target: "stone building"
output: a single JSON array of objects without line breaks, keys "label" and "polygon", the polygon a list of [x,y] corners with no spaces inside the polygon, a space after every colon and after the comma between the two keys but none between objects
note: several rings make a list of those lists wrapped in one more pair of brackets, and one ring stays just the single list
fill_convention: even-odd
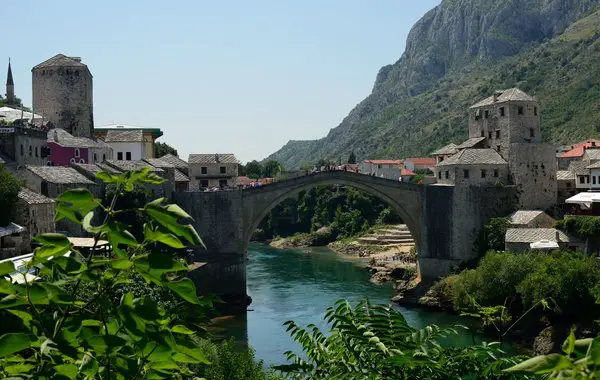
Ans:
[{"label": "stone building", "polygon": [[119,125],[110,125],[96,128],[94,132],[96,137],[106,142],[113,148],[115,159],[120,160],[139,160],[153,158],[155,157],[155,141],[164,134],[159,128],[149,128]]},{"label": "stone building", "polygon": [[433,171],[436,165],[437,161],[435,158],[423,157],[414,157],[410,158],[407,158],[403,160],[402,166],[406,169],[412,172],[421,171]]},{"label": "stone building", "polygon": [[370,175],[383,178],[395,180],[399,179],[401,175],[401,170],[402,160],[365,160],[359,164],[359,169],[362,174]]},{"label": "stone building", "polygon": [[446,159],[450,157],[458,152],[458,147],[455,143],[451,143],[437,150],[430,154],[436,159],[436,165],[437,165]]},{"label": "stone building", "polygon": [[554,224],[555,219],[550,216],[543,211],[535,210],[519,210],[509,216],[509,224],[511,228],[552,228]]},{"label": "stone building", "polygon": [[83,164],[100,162],[113,159],[113,152],[112,147],[103,141],[85,137],[76,137],[61,128],[55,128],[47,132],[47,143],[50,150],[50,154],[48,158],[48,165],[57,166],[68,166],[71,164],[79,163]]},{"label": "stone building", "polygon": [[166,155],[159,158],[144,159],[144,161],[157,168],[160,168],[167,171],[169,179],[175,184],[175,191],[181,192],[189,190],[189,186],[190,180],[188,176],[189,170],[189,166],[187,162],[171,154]]},{"label": "stone building", "polygon": [[596,149],[600,148],[600,140],[589,139],[584,141],[577,143],[567,147],[564,151],[559,152],[557,156],[559,170],[567,170],[571,162],[581,161],[585,154],[588,149]]},{"label": "stone building", "polygon": [[34,192],[24,186],[19,193],[16,210],[15,221],[27,229],[22,233],[22,252],[31,252],[32,248],[31,244],[33,237],[44,233],[55,232],[55,205],[53,200],[38,193]]},{"label": "stone building", "polygon": [[567,249],[574,251],[584,251],[585,247],[585,242],[562,231],[552,228],[509,228],[506,233],[505,238],[505,250],[513,252],[518,252],[530,250],[530,244],[544,240],[557,243],[560,248]]},{"label": "stone building", "polygon": [[[482,178],[483,172],[487,177],[490,169],[499,171],[498,178],[504,178],[500,182],[506,185],[515,185],[519,191],[519,208],[532,209],[545,209],[554,205],[557,198],[556,167],[556,151],[554,147],[541,143],[540,114],[539,106],[536,99],[516,88],[498,92],[474,105],[469,109],[469,139],[455,148],[460,152],[440,162],[436,171],[437,179],[442,183],[468,186],[486,184],[491,182]],[[461,168],[462,176],[456,167],[452,167],[452,158],[459,155],[461,151],[470,149],[474,152],[464,158],[470,160],[470,168]],[[494,156],[496,168],[487,167],[482,163],[478,167],[477,159],[489,160],[493,157],[489,150],[495,151],[506,163],[508,170],[505,176],[498,157]],[[471,168],[480,171],[482,175],[471,176]],[[450,176],[453,171],[456,177]]]},{"label": "stone building", "polygon": [[44,117],[52,127],[64,129],[75,137],[92,137],[94,132],[93,109],[93,77],[87,66],[81,62],[81,57],[68,57],[62,54],[57,55],[33,67],[32,72],[33,110]]},{"label": "stone building", "polygon": [[576,178],[574,173],[568,170],[557,170],[557,204],[564,204],[567,199],[577,194],[576,183]]},{"label": "stone building", "polygon": [[474,185],[485,185],[490,186],[502,184],[506,184],[508,180],[508,163],[501,157],[499,153],[492,149],[463,149],[456,154],[438,164],[436,170],[438,183],[449,185],[463,185],[467,186]]},{"label": "stone building", "polygon": [[46,139],[46,132],[33,128],[21,126],[0,127],[0,156],[5,162],[8,168],[14,171],[26,165],[46,165],[47,159],[49,152]]},{"label": "stone building", "polygon": [[32,190],[45,196],[53,199],[57,198],[60,194],[67,190],[78,188],[86,188],[92,192],[95,196],[100,196],[99,186],[81,174],[71,167],[37,166],[31,166],[27,165],[20,173],[25,182],[26,186]]},{"label": "stone building", "polygon": [[229,153],[225,154],[190,154],[188,161],[190,169],[190,190],[195,190],[215,187],[220,188],[231,188],[235,187],[235,180],[238,176],[239,162],[234,154]]}]

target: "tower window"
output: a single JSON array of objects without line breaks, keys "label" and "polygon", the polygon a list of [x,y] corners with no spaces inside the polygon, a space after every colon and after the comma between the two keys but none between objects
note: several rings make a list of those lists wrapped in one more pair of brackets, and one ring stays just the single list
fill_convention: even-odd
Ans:
[{"label": "tower window", "polygon": [[518,106],[518,115],[523,115],[523,106]]},{"label": "tower window", "polygon": [[207,174],[207,167],[201,167],[201,174]]},{"label": "tower window", "polygon": [[33,149],[31,145],[29,147],[29,156],[32,157],[33,155]]},{"label": "tower window", "polygon": [[499,153],[501,148],[500,146],[501,145],[497,145],[496,148],[496,149]]},{"label": "tower window", "polygon": [[438,179],[441,179],[442,177],[442,173],[440,170],[438,173]]},{"label": "tower window", "polygon": [[468,169],[464,169],[463,171],[463,175],[465,179],[468,179],[469,177],[469,171]]},{"label": "tower window", "polygon": [[36,157],[40,156],[38,154],[38,148],[36,145],[35,150],[35,157]]},{"label": "tower window", "polygon": [[97,160],[97,155],[95,152],[93,155],[94,162],[98,161]]},{"label": "tower window", "polygon": [[484,169],[482,169],[481,172],[481,178],[485,178],[487,173],[486,174],[486,170]]},{"label": "tower window", "polygon": [[491,141],[492,137],[492,131],[489,131],[488,133],[488,137]]},{"label": "tower window", "polygon": [[503,116],[501,117],[505,116],[505,109],[504,107],[500,107],[500,116]]},{"label": "tower window", "polygon": [[529,130],[530,134],[530,137],[535,137],[535,133],[534,128],[530,128]]},{"label": "tower window", "polygon": [[500,130],[496,130],[495,132],[496,136],[496,139],[499,139],[500,137]]},{"label": "tower window", "polygon": [[24,154],[24,148],[23,144],[20,144],[20,153],[22,157]]},{"label": "tower window", "polygon": [[449,171],[445,171],[445,179],[449,179]]},{"label": "tower window", "polygon": [[499,173],[498,169],[494,169],[494,177],[497,178],[499,177]]},{"label": "tower window", "polygon": [[481,137],[484,137],[484,132],[485,131],[481,130]]},{"label": "tower window", "polygon": [[534,115],[537,116],[538,114],[537,108],[538,107],[534,106]]},{"label": "tower window", "polygon": [[486,109],[484,112],[484,118],[487,119],[488,119],[489,113],[488,109],[487,111]]},{"label": "tower window", "polygon": [[106,154],[103,154],[103,161],[107,160],[106,159]]}]

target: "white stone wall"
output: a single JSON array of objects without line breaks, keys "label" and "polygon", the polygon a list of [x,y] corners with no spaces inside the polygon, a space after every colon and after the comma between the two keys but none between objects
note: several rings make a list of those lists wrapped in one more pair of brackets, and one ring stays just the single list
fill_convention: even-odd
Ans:
[{"label": "white stone wall", "polygon": [[88,149],[88,163],[96,163],[101,162],[105,160],[111,160],[116,159],[113,154],[113,149],[110,147],[102,148],[98,148],[94,147]]},{"label": "white stone wall", "polygon": [[134,142],[109,142],[108,144],[112,147],[114,160],[119,160],[119,152],[123,153],[122,154],[122,160],[126,160],[126,152],[131,152],[131,160],[141,160],[145,158],[152,158],[150,157],[145,157],[144,152],[144,144],[141,142],[136,143]]}]

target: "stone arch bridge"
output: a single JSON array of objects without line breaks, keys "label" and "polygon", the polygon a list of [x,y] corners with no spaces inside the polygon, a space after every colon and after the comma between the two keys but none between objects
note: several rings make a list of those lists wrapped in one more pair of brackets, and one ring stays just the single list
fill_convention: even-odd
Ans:
[{"label": "stone arch bridge", "polygon": [[417,245],[419,272],[423,279],[435,279],[450,272],[452,267],[475,257],[473,246],[480,229],[492,216],[505,215],[513,211],[516,197],[514,189],[503,187],[476,187],[456,188],[452,186],[434,186],[417,185],[344,171],[329,171],[307,175],[254,188],[231,191],[174,193],[174,200],[193,217],[195,226],[207,247],[195,252],[196,260],[207,264],[191,274],[201,292],[218,294],[233,307],[245,308],[249,301],[246,292],[246,265],[248,244],[254,230],[271,209],[284,200],[317,185],[349,185],[380,198],[397,211],[411,232]]}]

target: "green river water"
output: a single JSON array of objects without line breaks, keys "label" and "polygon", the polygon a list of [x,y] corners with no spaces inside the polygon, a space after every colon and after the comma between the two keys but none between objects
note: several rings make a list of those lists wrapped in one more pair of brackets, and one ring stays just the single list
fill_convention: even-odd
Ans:
[{"label": "green river water", "polygon": [[[285,363],[284,351],[291,350],[300,353],[299,346],[287,335],[283,323],[289,319],[303,326],[312,323],[327,331],[323,318],[327,308],[332,305],[339,299],[345,299],[355,303],[364,298],[368,298],[374,303],[388,304],[392,294],[392,285],[376,285],[369,282],[369,275],[365,269],[359,267],[360,261],[343,257],[323,248],[288,250],[274,249],[265,245],[251,244],[248,251],[247,276],[248,293],[253,299],[246,316],[241,316],[218,324],[226,330],[226,335],[234,335],[238,341],[246,342],[255,349],[257,359],[263,360],[266,366]],[[455,315],[412,308],[408,309],[399,307],[411,326],[418,328],[430,324],[445,326],[466,322]],[[453,338],[453,344],[470,344],[472,340],[470,333]]]}]

